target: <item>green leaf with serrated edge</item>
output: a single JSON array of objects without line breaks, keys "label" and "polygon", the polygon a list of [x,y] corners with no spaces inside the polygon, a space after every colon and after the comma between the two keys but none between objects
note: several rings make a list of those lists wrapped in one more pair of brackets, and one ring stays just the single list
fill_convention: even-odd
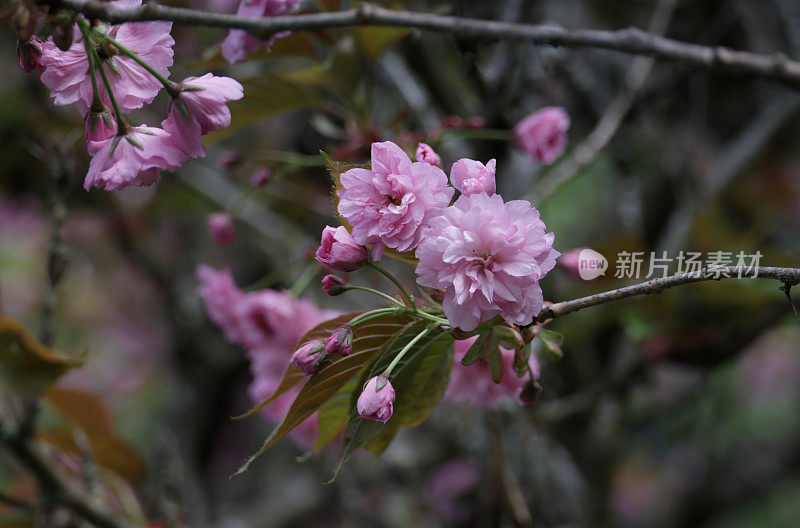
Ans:
[{"label": "green leaf with serrated edge", "polygon": [[[307,377],[301,370],[288,364],[287,361],[287,368],[279,385],[273,394],[257,405],[246,412],[232,418],[234,420],[239,420],[250,416],[256,413],[285,393]],[[325,340],[337,329],[364,312],[352,312],[321,323],[302,336],[296,346],[317,339],[321,339]],[[328,361],[336,361],[337,356]]]},{"label": "green leaf with serrated edge", "polygon": [[499,384],[502,380],[504,372],[504,360],[499,348],[494,348],[491,352],[488,360],[490,369],[491,377],[494,382]]},{"label": "green leaf with serrated edge", "polygon": [[[371,451],[378,454],[383,451],[400,428],[417,425],[426,419],[441,399],[446,387],[452,362],[452,346],[454,340],[450,334],[435,328],[406,353],[393,369],[390,380],[395,390],[394,415],[386,425],[359,417],[354,405],[345,433],[344,445],[334,475],[334,479],[352,453],[359,448],[368,445]],[[427,323],[419,322],[405,329],[401,336],[382,350],[379,356],[375,358],[360,379],[362,385],[370,378],[381,373],[408,342],[426,328]]]},{"label": "green leaf with serrated edge", "polygon": [[481,334],[478,338],[471,346],[461,361],[462,365],[468,366],[474,363],[480,359],[482,355],[484,346],[489,337],[488,334]]},{"label": "green leaf with serrated edge", "polygon": [[516,348],[513,363],[514,370],[518,377],[523,377],[527,373],[529,368],[528,363],[531,354],[532,348],[531,344],[529,343],[517,350]]},{"label": "green leaf with serrated edge", "polygon": [[563,344],[564,336],[560,333],[545,329],[541,329],[538,333],[536,337],[544,346],[545,350],[548,352],[551,359],[557,361],[563,358],[563,352],[560,346]]},{"label": "green leaf with serrated edge", "polygon": [[[368,162],[359,164],[347,163],[333,160],[326,152],[320,150],[320,154],[331,176],[332,182],[332,190],[331,195],[334,209],[341,224],[346,227],[351,232],[352,228],[349,224],[338,212],[338,202],[339,200],[337,192],[341,188],[340,178],[341,174],[351,169],[357,168],[370,169],[372,165]],[[390,248],[385,248],[383,255],[415,265],[418,263],[418,259],[414,256],[413,251],[402,253]]]},{"label": "green leaf with serrated edge", "polygon": [[319,433],[315,444],[312,450],[317,451],[326,445],[338,435],[345,427],[350,416],[351,404],[351,396],[358,388],[358,380],[351,380],[346,384],[332,397],[320,407],[318,411]]},{"label": "green leaf with serrated edge", "polygon": [[236,472],[235,475],[243,473],[253,461],[276,442],[305,420],[334,395],[351,379],[358,374],[374,355],[386,344],[387,340],[401,332],[413,319],[406,315],[391,315],[367,322],[354,328],[353,352],[345,357],[332,355],[329,360],[322,364],[319,370],[308,378],[286,415],[278,424],[257,452],[252,455]]}]

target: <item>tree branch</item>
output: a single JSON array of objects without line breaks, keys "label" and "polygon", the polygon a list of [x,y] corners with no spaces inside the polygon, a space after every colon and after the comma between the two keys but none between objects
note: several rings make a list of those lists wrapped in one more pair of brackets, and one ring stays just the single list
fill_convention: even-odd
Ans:
[{"label": "tree branch", "polygon": [[652,280],[622,288],[608,291],[573,300],[556,303],[543,310],[537,318],[538,323],[586,308],[634,296],[654,294],[676,286],[698,282],[727,279],[746,279],[751,277],[777,280],[786,285],[792,286],[800,284],[800,268],[761,267],[756,270],[749,270],[745,267],[729,266],[720,266],[712,269],[704,268],[696,272],[690,272]]},{"label": "tree branch", "polygon": [[101,19],[113,23],[160,20],[171,21],[177,24],[242,29],[264,38],[285,30],[314,30],[360,26],[381,26],[408,27],[442,32],[475,39],[511,39],[532,41],[537,44],[576,48],[591,47],[638,55],[647,55],[680,62],[710,70],[762,77],[800,88],[800,64],[779,53],[767,55],[734,50],[729,48],[704,46],[653,35],[635,27],[613,31],[588,29],[570,30],[558,27],[484,20],[386,9],[364,3],[357,8],[343,11],[258,18],[254,18],[153,4],[134,9],[121,9],[97,0],[53,0],[53,5],[82,13],[91,18]]}]

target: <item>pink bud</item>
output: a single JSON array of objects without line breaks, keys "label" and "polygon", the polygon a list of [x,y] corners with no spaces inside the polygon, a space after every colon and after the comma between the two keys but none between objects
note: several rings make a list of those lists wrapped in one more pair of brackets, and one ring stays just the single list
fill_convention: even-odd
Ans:
[{"label": "pink bud", "polygon": [[219,154],[217,162],[220,169],[226,171],[230,171],[241,163],[243,158],[241,153],[233,151],[225,151]]},{"label": "pink bud", "polygon": [[322,234],[321,244],[316,253],[316,259],[320,262],[334,269],[341,271],[353,271],[359,268],[366,262],[367,256],[365,248],[357,243],[351,234],[342,226],[335,228],[326,225]]},{"label": "pink bud", "polygon": [[270,167],[265,166],[260,169],[254,173],[251,179],[251,185],[254,187],[261,187],[269,183],[272,179],[273,172]]},{"label": "pink bud", "polygon": [[357,401],[357,408],[359,415],[363,418],[384,423],[390,419],[393,413],[393,402],[395,398],[395,391],[388,379],[383,374],[372,378],[368,381]]},{"label": "pink bud", "polygon": [[516,145],[529,156],[530,160],[546,164],[551,164],[563,154],[568,141],[567,132],[570,126],[570,118],[564,108],[558,107],[545,107],[521,120],[515,127],[514,132]]},{"label": "pink bud", "polygon": [[97,146],[90,143],[94,142],[101,142],[106,140],[117,132],[117,126],[115,118],[109,109],[103,105],[101,109],[91,109],[86,118],[85,129],[85,137],[90,153],[93,154],[93,149],[96,153]]},{"label": "pink bud", "polygon": [[352,328],[348,325],[344,325],[339,328],[327,339],[325,349],[327,354],[331,354],[336,353],[344,357],[348,356],[352,353],[353,335]]},{"label": "pink bud", "polygon": [[464,158],[453,164],[450,177],[453,186],[465,195],[484,193],[491,196],[496,193],[495,171],[496,173],[496,159],[489,160],[486,165],[480,162],[470,159]]},{"label": "pink bud", "polygon": [[17,42],[17,51],[19,59],[19,67],[26,73],[30,73],[35,69],[41,72],[45,69],[40,62],[42,51],[41,42],[37,37],[33,36],[26,40]]},{"label": "pink bud", "polygon": [[431,165],[438,166],[441,162],[440,158],[432,148],[428,144],[420,142],[418,145],[415,155],[415,159],[419,162],[423,162],[427,163]]},{"label": "pink bud", "polygon": [[463,124],[463,120],[461,117],[454,115],[448,115],[443,117],[441,121],[441,126],[444,128],[460,128]]},{"label": "pink bud", "polygon": [[320,357],[322,352],[325,350],[325,345],[322,340],[316,340],[305,343],[292,354],[290,361],[291,365],[301,370],[307,375],[312,375],[325,356]]},{"label": "pink bud", "polygon": [[230,214],[223,212],[210,214],[207,218],[207,224],[209,235],[216,244],[223,246],[228,246],[232,245],[235,239],[235,232],[233,220]]},{"label": "pink bud", "polygon": [[474,115],[476,116],[471,116],[466,119],[464,124],[466,128],[474,128],[472,129],[482,128],[486,126],[486,120],[481,116]]},{"label": "pink bud", "polygon": [[558,267],[565,271],[569,277],[576,280],[580,280],[579,269],[579,261],[581,252],[587,248],[577,248],[565,252],[560,256],[557,262]]},{"label": "pink bud", "polygon": [[334,296],[340,295],[346,291],[343,285],[346,285],[346,281],[338,276],[332,275],[325,275],[322,280],[322,287],[323,291],[329,295]]}]

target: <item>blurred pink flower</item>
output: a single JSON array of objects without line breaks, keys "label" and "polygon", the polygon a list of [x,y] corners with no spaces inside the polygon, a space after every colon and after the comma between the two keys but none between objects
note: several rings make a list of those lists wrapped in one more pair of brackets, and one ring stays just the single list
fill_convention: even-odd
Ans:
[{"label": "blurred pink flower", "polygon": [[436,166],[440,165],[441,161],[438,155],[428,144],[420,142],[416,150],[415,155],[415,159],[419,162],[424,162]]},{"label": "blurred pink flower", "polygon": [[[496,383],[492,380],[490,368],[487,361],[479,361],[468,366],[461,364],[462,360],[473,343],[477,340],[477,335],[468,339],[455,341],[454,348],[454,362],[450,375],[450,380],[444,397],[450,401],[469,403],[481,408],[490,409],[505,401],[516,399],[526,382],[526,378],[519,378],[513,368],[514,351],[500,347],[504,368],[501,383]],[[534,353],[530,355],[529,365],[537,378],[540,370],[538,361]]]},{"label": "blurred pink flower", "polygon": [[254,187],[261,187],[268,184],[271,180],[273,175],[272,169],[266,165],[254,173],[251,179],[251,185]]},{"label": "blurred pink flower", "polygon": [[[232,64],[246,59],[248,54],[257,51],[263,45],[268,49],[276,38],[287,36],[290,32],[282,32],[275,35],[265,41],[247,31],[238,29],[231,29],[221,44],[222,56]],[[236,15],[256,18],[264,16],[268,17],[288,14],[296,10],[303,0],[241,0]]]},{"label": "blurred pink flower", "polygon": [[216,270],[208,265],[202,264],[197,268],[196,275],[199,282],[199,293],[204,302],[206,311],[210,319],[218,326],[229,341],[237,343],[242,339],[235,308],[244,296],[243,292],[237,287],[229,270]]},{"label": "blurred pink flower", "polygon": [[516,145],[528,155],[531,160],[545,164],[551,164],[563,154],[568,141],[567,132],[570,126],[570,117],[563,107],[545,107],[527,116],[516,125],[514,131]]},{"label": "blurred pink flower", "polygon": [[330,226],[326,226],[323,231],[320,246],[316,252],[316,259],[320,262],[336,270],[350,272],[358,269],[367,261],[367,254],[365,248],[357,243],[353,237],[343,225],[336,228]]},{"label": "blurred pink flower", "polygon": [[207,227],[210,238],[217,244],[223,246],[231,246],[235,240],[235,229],[232,216],[226,212],[218,212],[208,215],[207,220]]},{"label": "blurred pink flower", "polygon": [[539,217],[539,212],[526,201],[513,201],[505,203],[500,195],[489,196],[482,193],[468,196],[463,195],[440,216],[431,219],[416,253],[419,263],[416,269],[419,285],[445,290],[443,309],[449,321],[455,326],[467,331],[473,330],[479,323],[499,315],[509,322],[520,325],[529,325],[542,308],[543,298],[538,282],[554,267],[559,253],[552,248],[554,234],[545,232],[545,225]]},{"label": "blurred pink flower", "polygon": [[[393,402],[395,398],[395,391],[388,379],[385,376],[381,375],[372,378],[368,381],[357,401],[357,411],[361,417],[370,420],[386,423],[391,417],[393,413]],[[381,385],[379,389],[379,381]]]},{"label": "blurred pink flower", "polygon": [[173,143],[170,136],[163,129],[142,125],[131,129],[129,133],[124,136],[115,135],[103,141],[94,143],[95,153],[92,157],[84,184],[86,190],[96,187],[111,191],[121,189],[128,186],[149,186],[159,181],[161,170],[175,170],[187,160],[185,155]]},{"label": "blurred pink flower", "polygon": [[452,185],[463,194],[468,195],[480,193],[482,192],[491,195],[496,194],[496,184],[495,180],[496,160],[494,159],[489,160],[485,165],[479,161],[463,158],[454,163],[451,169],[450,178]]},{"label": "blurred pink flower", "polygon": [[373,244],[372,251],[373,258],[377,260],[387,246],[402,253],[413,249],[419,244],[422,230],[431,218],[439,214],[449,203],[454,191],[447,183],[447,177],[441,169],[425,162],[412,162],[406,153],[392,142],[372,143],[371,169],[355,168],[344,172],[340,178],[342,188],[336,192],[339,199],[338,212],[351,224],[353,237],[360,245]]},{"label": "blurred pink flower", "polygon": [[[218,167],[222,170],[226,171],[230,171],[241,163],[243,159],[242,153],[235,151],[224,151],[219,154],[217,161]],[[199,124],[196,126],[199,127]]]},{"label": "blurred pink flower", "polygon": [[[46,68],[40,79],[50,89],[55,105],[67,105],[75,103],[83,116],[90,108],[93,93],[88,59],[81,34],[75,25],[75,40],[67,51],[60,50],[53,41],[52,37],[42,44],[41,64]],[[172,65],[174,41],[170,34],[172,22],[151,22],[133,22],[109,27],[108,34],[125,47],[137,53],[139,57],[153,67],[157,72],[165,77],[169,76],[168,68]],[[102,63],[122,112],[140,108],[153,100],[162,87],[161,83],[129,57],[121,54],[107,56]],[[130,8],[141,6],[140,0],[125,0],[110,3],[118,7]],[[101,98],[109,108],[111,103],[102,83],[97,83]],[[117,68],[119,73],[115,72],[110,64]]]},{"label": "blurred pink flower", "polygon": [[480,483],[481,475],[479,467],[471,460],[464,458],[451,460],[437,467],[427,480],[425,489],[427,500],[431,505],[448,524],[460,524],[466,522],[475,506],[464,500],[465,496],[475,491]]}]

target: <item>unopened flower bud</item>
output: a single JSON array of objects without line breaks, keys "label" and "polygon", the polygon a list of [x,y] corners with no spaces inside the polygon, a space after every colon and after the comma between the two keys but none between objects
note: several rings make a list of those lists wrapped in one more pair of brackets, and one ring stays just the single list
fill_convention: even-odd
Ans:
[{"label": "unopened flower bud", "polygon": [[[104,105],[99,109],[92,108],[86,118],[85,131],[85,138],[87,143],[104,141],[117,133],[117,126],[116,121],[110,110]],[[90,151],[93,149],[90,145]]]},{"label": "unopened flower bud", "polygon": [[325,345],[322,340],[314,340],[306,343],[296,350],[291,357],[289,364],[301,370],[307,375],[312,375],[316,370],[318,366],[324,358]]},{"label": "unopened flower bud", "polygon": [[439,156],[428,144],[420,142],[416,150],[415,157],[416,161],[423,162],[436,166],[440,165],[441,161]]},{"label": "unopened flower bud", "polygon": [[340,295],[346,291],[346,288],[344,287],[347,283],[345,280],[335,275],[325,275],[322,280],[322,287],[323,291],[329,295],[334,296]]},{"label": "unopened flower bud", "polygon": [[30,73],[35,69],[41,72],[45,68],[40,64],[40,60],[42,53],[41,42],[37,37],[33,36],[26,40],[19,40],[17,43],[17,50],[20,68],[26,73]]},{"label": "unopened flower bud", "polygon": [[515,349],[522,348],[525,344],[525,342],[522,334],[516,326],[508,323],[503,323],[505,324],[494,327],[494,332],[498,337],[502,345],[510,349]]},{"label": "unopened flower bud", "polygon": [[217,244],[223,246],[228,246],[232,245],[235,239],[235,229],[231,215],[225,212],[209,214],[207,221],[208,232],[212,240]]},{"label": "unopened flower bud", "polygon": [[322,235],[321,244],[316,253],[316,259],[320,262],[334,269],[341,271],[353,271],[361,267],[367,261],[367,254],[365,248],[357,243],[353,237],[344,226],[340,226],[336,228],[326,226],[323,231]]},{"label": "unopened flower bud", "polygon": [[476,115],[468,117],[464,122],[464,127],[469,128],[475,129],[482,128],[486,126],[486,120],[481,116]]},{"label": "unopened flower bud", "polygon": [[261,187],[267,185],[272,179],[273,172],[270,167],[265,166],[260,169],[254,173],[251,179],[251,185],[254,187]]},{"label": "unopened flower bud", "polygon": [[441,121],[441,126],[444,128],[460,128],[463,124],[463,120],[461,117],[454,115],[448,115],[443,117]]},{"label": "unopened flower bud", "polygon": [[542,389],[541,383],[535,379],[528,379],[519,394],[519,400],[525,405],[531,406],[535,405],[541,395]]},{"label": "unopened flower bud", "polygon": [[393,402],[395,398],[395,393],[394,389],[386,376],[382,375],[372,378],[368,381],[357,401],[357,411],[361,417],[370,420],[386,423],[391,417],[393,413]]},{"label": "unopened flower bud", "polygon": [[242,154],[237,152],[231,151],[225,151],[219,154],[217,161],[218,167],[222,170],[226,171],[230,171],[241,163],[243,159]]},{"label": "unopened flower bud", "polygon": [[521,120],[514,128],[515,144],[533,161],[547,165],[551,164],[563,154],[568,141],[567,132],[570,126],[570,118],[564,108],[558,107],[545,107]]},{"label": "unopened flower bud", "polygon": [[325,349],[327,354],[333,354],[335,353],[345,357],[350,355],[352,351],[353,339],[353,332],[351,326],[346,324],[337,329],[327,340]]}]

